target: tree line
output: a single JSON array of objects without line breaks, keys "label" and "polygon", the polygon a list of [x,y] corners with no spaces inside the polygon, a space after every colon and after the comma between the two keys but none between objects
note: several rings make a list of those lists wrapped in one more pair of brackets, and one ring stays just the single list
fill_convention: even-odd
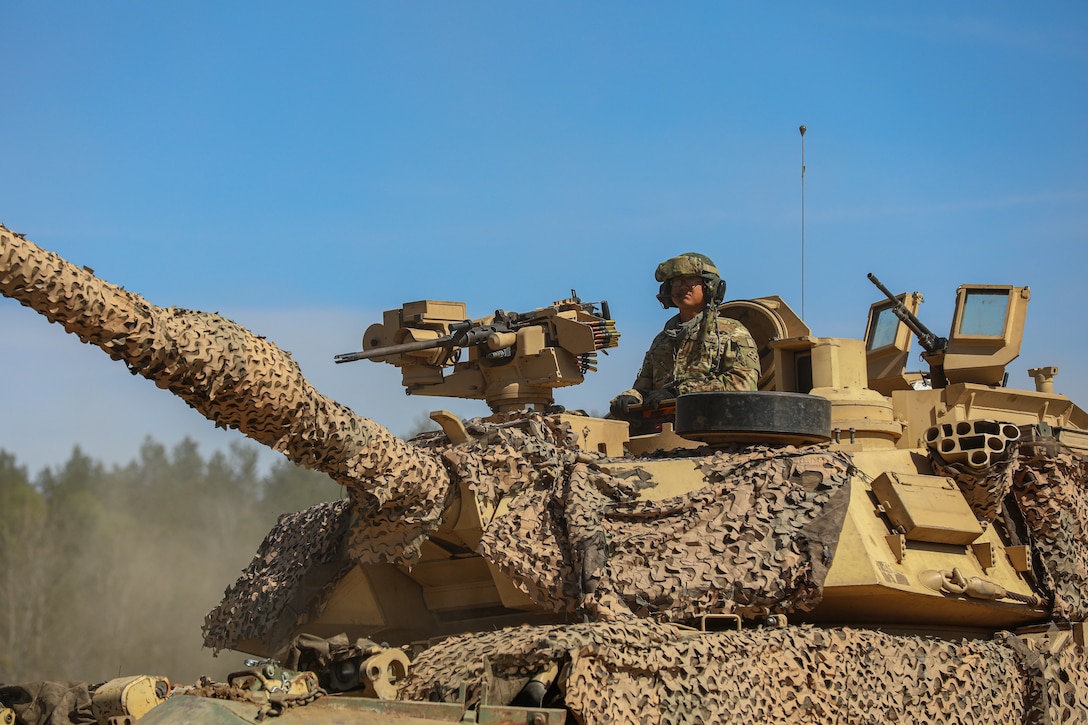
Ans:
[{"label": "tree line", "polygon": [[164,675],[179,683],[192,683],[203,673],[221,680],[242,666],[240,654],[226,652],[215,659],[202,646],[202,617],[219,602],[226,587],[233,584],[279,516],[341,495],[341,488],[327,477],[282,461],[263,473],[258,468],[256,447],[243,442],[205,458],[189,438],[170,449],[148,437],[134,460],[125,465],[107,467],[75,448],[66,463],[56,470],[46,468],[32,478],[12,453],[0,449],[0,683],[19,683],[43,679],[100,682],[125,674]]}]

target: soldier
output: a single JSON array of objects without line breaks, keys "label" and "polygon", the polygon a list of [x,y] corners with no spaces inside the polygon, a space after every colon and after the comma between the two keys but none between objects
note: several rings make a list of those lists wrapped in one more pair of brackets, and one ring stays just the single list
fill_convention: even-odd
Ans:
[{"label": "soldier", "polygon": [[717,307],[723,299],[726,285],[714,263],[705,255],[689,252],[667,260],[656,267],[655,278],[661,284],[658,299],[666,309],[676,307],[680,312],[669,320],[650,346],[632,389],[619,394],[610,402],[611,414],[616,417],[627,417],[631,405],[655,405],[684,393],[716,391],[755,390],[760,373],[760,362],[755,343],[747,329],[739,321],[719,316]]}]

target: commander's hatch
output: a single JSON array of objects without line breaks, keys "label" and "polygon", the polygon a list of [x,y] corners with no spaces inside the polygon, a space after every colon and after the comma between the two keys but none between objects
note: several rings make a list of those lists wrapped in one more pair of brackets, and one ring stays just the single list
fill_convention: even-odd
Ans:
[{"label": "commander's hatch", "polygon": [[949,383],[976,383],[988,385],[1004,385],[1005,367],[1019,356],[1030,293],[1030,288],[1005,285],[963,285],[958,288],[954,318],[943,363],[945,376]]},{"label": "commander's hatch", "polygon": [[754,299],[728,301],[719,306],[719,314],[740,321],[750,333],[756,345],[761,365],[761,372],[757,385],[758,390],[763,391],[775,390],[775,354],[770,344],[778,340],[808,336],[812,331],[780,296],[769,296]]},{"label": "commander's hatch", "polygon": [[[912,342],[912,331],[895,313],[895,305],[891,300],[885,299],[871,305],[865,334],[868,386],[884,395],[891,395],[892,391],[910,389],[914,383],[923,379],[920,373],[905,373]],[[919,292],[899,294],[896,299],[912,314],[916,314],[924,298]]]},{"label": "commander's hatch", "polygon": [[[1019,355],[1030,292],[1029,288],[1006,285],[962,285],[958,289],[952,326],[944,352],[923,353],[923,357],[935,372],[943,370],[943,376],[934,373],[932,382],[936,388],[948,383],[975,383],[987,385],[1004,385],[1005,367]],[[905,372],[912,340],[911,331],[895,312],[895,303],[887,298],[871,305],[865,336],[869,387],[889,396],[892,391],[908,389],[921,378],[921,374]],[[896,299],[913,315],[917,313],[923,297],[916,293],[898,295]]]}]

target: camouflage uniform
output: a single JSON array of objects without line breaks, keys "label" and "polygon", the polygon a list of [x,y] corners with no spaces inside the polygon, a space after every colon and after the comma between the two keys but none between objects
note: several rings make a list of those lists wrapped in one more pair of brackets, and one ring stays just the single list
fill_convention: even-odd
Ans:
[{"label": "camouflage uniform", "polygon": [[719,316],[717,306],[724,299],[725,283],[713,261],[703,254],[688,252],[662,262],[655,271],[655,278],[661,285],[657,298],[665,308],[678,307],[672,286],[675,278],[699,276],[702,280],[705,309],[685,323],[679,314],[671,318],[650,346],[633,388],[613,398],[611,405],[613,415],[623,417],[630,403],[655,404],[678,395],[695,392],[736,391],[755,391],[760,374],[760,361],[755,342],[743,324],[735,320]]},{"label": "camouflage uniform", "polygon": [[[746,328],[738,321],[717,315],[716,311],[709,308],[684,324],[678,314],[669,320],[650,346],[632,389],[620,394],[635,396],[644,402],[653,391],[665,391],[667,397],[694,392],[755,390],[760,373],[760,362],[755,342]],[[708,313],[713,317],[706,321]],[[712,328],[704,333],[704,327]]]}]

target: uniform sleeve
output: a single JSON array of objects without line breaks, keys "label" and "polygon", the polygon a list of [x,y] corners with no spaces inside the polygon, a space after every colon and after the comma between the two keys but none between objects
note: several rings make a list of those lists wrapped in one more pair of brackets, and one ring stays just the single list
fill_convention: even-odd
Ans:
[{"label": "uniform sleeve", "polygon": [[760,361],[756,344],[750,333],[740,322],[727,318],[719,318],[719,331],[727,342],[725,353],[722,358],[719,370],[719,376],[725,390],[736,391],[756,391],[761,371]]},{"label": "uniform sleeve", "polygon": [[647,395],[655,389],[655,369],[662,366],[658,359],[663,351],[662,345],[667,345],[668,343],[663,333],[658,333],[644,357],[642,364],[631,389],[624,391],[617,396],[630,395],[638,398],[640,402],[644,402]]}]

